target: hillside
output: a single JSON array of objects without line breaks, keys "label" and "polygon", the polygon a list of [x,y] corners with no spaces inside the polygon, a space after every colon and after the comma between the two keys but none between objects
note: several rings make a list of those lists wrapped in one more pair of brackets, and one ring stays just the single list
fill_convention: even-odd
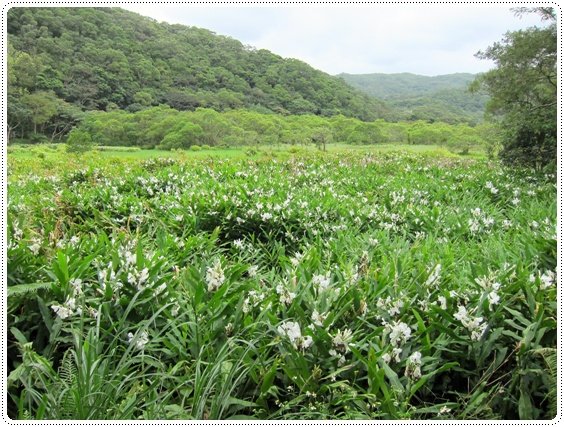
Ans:
[{"label": "hillside", "polygon": [[462,122],[469,122],[473,123],[481,121],[487,100],[487,96],[480,94],[472,94],[467,91],[468,85],[475,79],[476,75],[467,73],[460,73],[429,77],[410,73],[388,74],[375,73],[358,75],[350,74],[340,74],[339,77],[352,86],[376,98],[384,100],[392,107],[397,109],[403,113],[404,118],[412,120],[438,120],[451,123]]},{"label": "hillside", "polygon": [[286,114],[343,115],[369,121],[387,116],[388,111],[384,104],[345,84],[343,80],[314,69],[305,63],[294,59],[285,59],[266,50],[257,50],[231,38],[217,35],[205,29],[162,23],[119,8],[11,8],[8,13],[9,72],[10,126],[20,131],[26,126],[40,129],[46,125],[43,117],[54,110],[65,110],[67,115],[76,115],[76,110],[102,110],[123,109],[137,111],[153,105],[166,104],[179,110],[193,110],[199,107],[213,108],[220,111],[239,108]]}]

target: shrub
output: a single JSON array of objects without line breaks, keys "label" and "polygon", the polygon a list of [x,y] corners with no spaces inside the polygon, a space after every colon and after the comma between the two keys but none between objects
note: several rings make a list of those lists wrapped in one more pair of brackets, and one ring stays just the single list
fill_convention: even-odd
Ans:
[{"label": "shrub", "polygon": [[67,152],[78,154],[80,155],[93,149],[94,145],[91,135],[87,132],[81,129],[75,128],[69,134],[67,141]]},{"label": "shrub", "polygon": [[193,151],[198,151],[203,150],[201,149],[203,148],[198,145],[192,145],[191,147],[190,145],[190,150]]}]

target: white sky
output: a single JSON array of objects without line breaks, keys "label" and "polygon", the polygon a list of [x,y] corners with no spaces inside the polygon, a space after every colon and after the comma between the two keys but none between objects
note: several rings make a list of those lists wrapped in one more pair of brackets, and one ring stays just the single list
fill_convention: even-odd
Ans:
[{"label": "white sky", "polygon": [[539,17],[533,14],[518,18],[506,6],[431,5],[311,6],[208,6],[133,5],[128,3],[124,8],[161,21],[205,28],[219,34],[229,36],[251,46],[267,49],[280,56],[300,59],[319,69],[331,74],[346,73],[389,73],[408,72],[426,75],[435,75],[459,72],[481,72],[493,68],[493,63],[475,58],[473,54],[500,40],[507,31],[519,29],[542,24]]}]

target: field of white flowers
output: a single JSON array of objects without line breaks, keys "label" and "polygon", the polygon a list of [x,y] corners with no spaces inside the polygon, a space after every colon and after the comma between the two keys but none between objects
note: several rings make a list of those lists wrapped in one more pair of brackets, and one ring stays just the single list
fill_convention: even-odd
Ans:
[{"label": "field of white flowers", "polygon": [[556,416],[556,175],[504,168],[494,163],[399,154],[340,154],[297,155],[287,159],[105,161],[61,168],[53,175],[12,163],[9,181],[8,232],[8,407],[10,417],[24,419],[546,419]]}]

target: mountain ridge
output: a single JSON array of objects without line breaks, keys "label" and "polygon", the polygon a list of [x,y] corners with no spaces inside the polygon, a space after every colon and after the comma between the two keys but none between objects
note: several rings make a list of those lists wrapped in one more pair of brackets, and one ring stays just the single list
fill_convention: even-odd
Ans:
[{"label": "mountain ridge", "polygon": [[[213,108],[220,111],[238,108],[285,114],[310,114],[329,116],[340,114],[368,121],[388,117],[391,113],[384,103],[368,96],[339,79],[296,59],[286,59],[267,50],[250,48],[230,37],[218,35],[206,29],[162,22],[119,8],[18,8],[9,9],[7,26],[10,59],[16,71],[30,74],[29,66],[17,68],[17,60],[23,58],[37,70],[34,75],[23,76],[11,75],[12,89],[19,84],[20,93],[52,92],[59,98],[84,110],[103,110],[119,108],[134,111],[153,105],[165,104],[180,110],[192,110],[199,107]],[[18,90],[11,90],[12,96],[18,98]]]},{"label": "mountain ridge", "polygon": [[468,93],[468,86],[479,74],[465,73],[461,72],[435,76],[425,76],[407,72],[386,74],[384,73],[354,74],[343,73],[336,75],[347,83],[370,96],[383,100],[392,108],[398,110],[404,119],[412,120],[443,121],[453,123],[461,122],[478,123],[482,121],[486,103],[488,98],[485,94]]}]

